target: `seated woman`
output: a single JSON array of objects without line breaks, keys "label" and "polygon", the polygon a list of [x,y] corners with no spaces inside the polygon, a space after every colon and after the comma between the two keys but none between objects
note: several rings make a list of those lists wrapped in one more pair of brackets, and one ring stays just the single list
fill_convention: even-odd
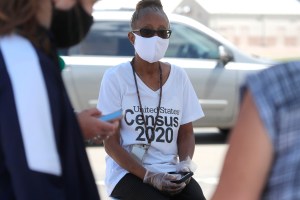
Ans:
[{"label": "seated woman", "polygon": [[[192,122],[204,116],[203,112],[195,92],[187,75],[183,69],[177,66],[159,61],[164,55],[167,50],[171,33],[169,21],[163,10],[160,1],[144,1],[139,2],[132,17],[131,25],[132,31],[128,33],[129,40],[134,46],[136,53],[132,60],[118,65],[106,71],[102,80],[97,107],[105,114],[122,108],[124,113],[119,132],[108,139],[104,142],[105,149],[108,155],[106,159],[106,184],[109,195],[115,198],[137,200],[153,199],[158,200],[171,199],[200,200],[205,199],[201,188],[197,182],[192,178],[180,183],[171,182],[180,178],[179,172],[186,172],[196,170],[191,160],[193,156],[195,145],[195,141]],[[175,172],[175,174],[168,173]]]}]

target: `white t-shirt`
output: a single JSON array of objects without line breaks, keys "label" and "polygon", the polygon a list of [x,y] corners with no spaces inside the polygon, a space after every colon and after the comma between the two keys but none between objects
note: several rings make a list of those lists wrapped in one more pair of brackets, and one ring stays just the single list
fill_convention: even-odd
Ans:
[{"label": "white t-shirt", "polygon": [[[204,116],[203,112],[195,92],[185,71],[179,67],[171,65],[170,75],[162,88],[162,95],[161,106],[155,132],[155,138],[144,158],[143,166],[148,169],[155,172],[168,172],[175,171],[178,162],[177,151],[177,138],[180,125],[194,121]],[[145,132],[145,127],[142,119],[132,68],[130,62],[126,62],[111,68],[106,71],[102,79],[97,107],[104,114],[115,111],[121,108],[124,113],[121,123],[120,142],[124,149],[129,151],[132,144],[148,144]],[[150,88],[136,75],[141,101],[147,125],[147,129],[153,127],[157,112],[160,90],[154,91]],[[106,156],[106,176],[105,183],[110,195],[115,186],[128,171],[120,167],[111,157]],[[150,137],[152,131],[148,131]]]}]

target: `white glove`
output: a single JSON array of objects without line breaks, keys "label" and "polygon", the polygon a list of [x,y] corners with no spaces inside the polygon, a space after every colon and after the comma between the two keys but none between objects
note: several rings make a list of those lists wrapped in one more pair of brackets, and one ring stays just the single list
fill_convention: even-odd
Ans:
[{"label": "white glove", "polygon": [[185,183],[179,183],[181,184],[173,183],[172,184],[171,180],[176,180],[180,178],[180,175],[176,174],[161,173],[157,173],[153,172],[147,170],[146,174],[145,174],[143,182],[151,185],[161,191],[166,192],[171,195],[174,195],[182,191],[186,185]]},{"label": "white glove", "polygon": [[177,164],[176,169],[177,172],[195,172],[197,168],[197,165],[189,158],[191,157],[187,157],[187,159],[182,161]]},{"label": "white glove", "polygon": [[[176,169],[177,172],[195,172],[197,168],[197,166],[190,158],[189,156],[187,159],[182,161],[177,164]],[[187,184],[190,182],[191,178],[190,178],[185,181],[186,185]]]}]

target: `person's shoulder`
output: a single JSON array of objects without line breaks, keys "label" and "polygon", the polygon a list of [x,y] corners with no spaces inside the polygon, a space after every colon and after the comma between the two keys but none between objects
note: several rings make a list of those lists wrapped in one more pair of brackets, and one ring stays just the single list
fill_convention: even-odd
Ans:
[{"label": "person's shoulder", "polygon": [[292,61],[290,62],[284,62],[274,65],[267,69],[262,71],[257,75],[257,79],[264,81],[263,90],[269,94],[273,94],[273,96],[278,105],[291,101],[294,99],[300,99],[300,61]]},{"label": "person's shoulder", "polygon": [[171,64],[171,74],[176,77],[177,80],[181,80],[185,81],[189,79],[188,75],[185,69],[184,68],[174,64]]},{"label": "person's shoulder", "polygon": [[170,63],[166,63],[164,64],[170,65],[171,71],[174,73],[181,74],[185,74],[186,73],[184,69],[184,68],[174,64]]},{"label": "person's shoulder", "polygon": [[281,62],[274,65],[273,64],[273,68],[287,67],[296,68],[300,68],[300,60],[294,60],[296,61]]},{"label": "person's shoulder", "polygon": [[291,70],[296,69],[294,70],[298,69],[299,71],[300,67],[300,59],[299,61],[295,61],[283,62],[276,64],[272,66],[268,69],[266,70],[277,71],[282,71],[282,72]]},{"label": "person's shoulder", "polygon": [[130,68],[131,70],[131,65],[129,61],[127,62],[121,63],[112,67],[108,68],[105,73],[107,74],[105,75],[121,75],[129,71]]},{"label": "person's shoulder", "polygon": [[172,70],[180,71],[185,69],[183,69],[183,68],[175,64],[170,63],[166,63],[169,64],[171,66]]},{"label": "person's shoulder", "polygon": [[[296,91],[300,93],[300,86],[299,88],[300,80],[300,61],[293,61],[289,62],[281,63],[277,65],[276,65],[271,68],[270,69],[270,76],[276,77],[277,80],[280,81],[281,86],[283,89],[284,90],[291,90]],[[273,73],[271,73],[272,70]]]},{"label": "person's shoulder", "polygon": [[276,64],[266,69],[261,71],[258,75],[261,78],[265,78],[273,80],[282,80],[293,81],[293,79],[299,79],[300,77],[300,61],[291,61],[289,62],[284,62]]}]

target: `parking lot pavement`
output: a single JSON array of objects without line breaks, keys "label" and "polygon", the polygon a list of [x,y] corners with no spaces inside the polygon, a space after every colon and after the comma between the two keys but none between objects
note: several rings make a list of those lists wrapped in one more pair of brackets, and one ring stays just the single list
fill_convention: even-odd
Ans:
[{"label": "parking lot pavement", "polygon": [[[197,165],[198,167],[194,175],[194,177],[198,182],[201,186],[206,197],[209,198],[214,190],[216,185],[218,182],[219,173],[221,166],[223,162],[223,158],[227,149],[227,144],[197,144],[195,148],[195,152],[193,160]],[[110,199],[106,193],[105,188],[104,182],[105,172],[105,156],[106,154],[103,147],[88,147],[86,148],[91,165],[100,194],[102,200],[108,200]]]}]

